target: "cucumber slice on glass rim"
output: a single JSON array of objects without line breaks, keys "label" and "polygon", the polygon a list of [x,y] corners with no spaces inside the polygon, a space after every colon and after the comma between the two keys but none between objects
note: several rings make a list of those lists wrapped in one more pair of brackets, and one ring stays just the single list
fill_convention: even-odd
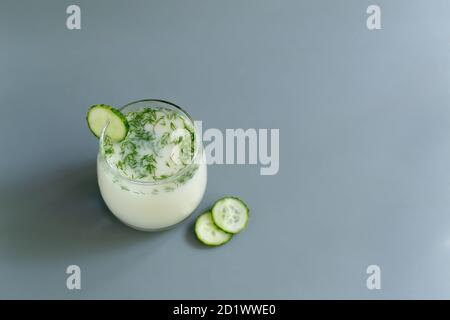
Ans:
[{"label": "cucumber slice on glass rim", "polygon": [[249,209],[243,201],[236,197],[225,197],[218,200],[214,205],[211,211],[212,213],[212,218],[215,224],[221,229],[228,233],[236,234],[243,230],[246,226],[248,222],[249,216]]},{"label": "cucumber slice on glass rim", "polygon": [[87,119],[88,127],[97,138],[101,136],[103,128],[108,124],[105,134],[109,137],[114,141],[119,142],[123,140],[127,136],[129,128],[128,122],[125,116],[118,110],[110,106],[102,104],[98,104],[90,107],[88,111],[86,119]]},{"label": "cucumber slice on glass rim", "polygon": [[211,212],[207,211],[199,216],[196,221],[195,226],[195,232],[198,239],[203,243],[210,246],[217,246],[222,245],[228,242],[232,238],[232,234],[226,232],[218,228],[214,223],[212,217]]}]

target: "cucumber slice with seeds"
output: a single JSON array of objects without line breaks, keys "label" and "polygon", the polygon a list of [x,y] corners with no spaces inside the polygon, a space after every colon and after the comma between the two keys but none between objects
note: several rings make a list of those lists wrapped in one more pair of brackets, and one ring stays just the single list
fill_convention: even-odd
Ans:
[{"label": "cucumber slice with seeds", "polygon": [[87,119],[88,126],[94,135],[98,138],[100,137],[103,129],[108,124],[106,131],[106,135],[110,137],[113,141],[119,142],[123,140],[126,136],[129,129],[129,125],[127,120],[125,116],[118,110],[110,106],[102,104],[98,104],[90,107],[88,111],[86,119]]},{"label": "cucumber slice with seeds", "polygon": [[248,222],[249,214],[249,209],[245,203],[238,198],[234,197],[226,197],[217,201],[214,205],[212,209],[212,217],[214,222],[218,227],[226,232],[234,234],[238,233],[243,230],[246,226]]},{"label": "cucumber slice with seeds", "polygon": [[222,245],[228,242],[232,238],[232,234],[223,231],[216,226],[213,221],[211,212],[208,211],[199,216],[196,221],[195,226],[195,232],[198,239],[203,243],[210,246],[217,246]]}]

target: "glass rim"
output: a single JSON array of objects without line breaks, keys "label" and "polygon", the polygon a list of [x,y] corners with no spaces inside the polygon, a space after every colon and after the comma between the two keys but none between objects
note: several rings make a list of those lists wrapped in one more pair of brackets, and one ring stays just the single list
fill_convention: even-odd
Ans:
[{"label": "glass rim", "polygon": [[192,162],[187,165],[173,175],[163,179],[155,181],[141,181],[133,179],[127,177],[122,174],[107,161],[106,158],[102,152],[102,146],[104,139],[106,130],[109,124],[109,121],[102,130],[99,140],[99,154],[104,157],[103,161],[106,162],[108,168],[112,173],[129,182],[134,184],[141,185],[161,185],[169,183],[174,181],[194,166],[201,163],[197,163],[197,158],[200,150],[203,150],[201,143],[199,139],[197,128],[193,119],[188,112],[179,106],[173,103],[166,100],[158,99],[142,99],[130,102],[119,108],[120,111],[128,107],[138,103],[147,102],[156,102],[168,105],[175,108],[190,120],[194,128],[195,134],[195,149]]}]

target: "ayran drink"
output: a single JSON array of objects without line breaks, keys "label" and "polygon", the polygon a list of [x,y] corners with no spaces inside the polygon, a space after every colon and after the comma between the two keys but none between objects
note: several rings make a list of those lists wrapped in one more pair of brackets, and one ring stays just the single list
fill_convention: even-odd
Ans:
[{"label": "ayran drink", "polygon": [[97,163],[98,182],[103,199],[113,214],[124,223],[137,229],[148,231],[161,230],[177,224],[189,216],[198,206],[204,194],[207,181],[207,172],[201,139],[198,135],[193,120],[187,113],[177,106],[169,102],[158,100],[141,100],[124,106],[121,111],[127,119],[129,126],[129,132],[125,139],[120,142],[113,142],[105,133],[105,128],[100,138],[100,145]]}]

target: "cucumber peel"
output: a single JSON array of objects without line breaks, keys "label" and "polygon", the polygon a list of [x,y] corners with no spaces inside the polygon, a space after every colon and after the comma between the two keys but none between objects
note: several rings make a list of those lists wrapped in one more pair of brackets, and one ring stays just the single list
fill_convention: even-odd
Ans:
[{"label": "cucumber peel", "polygon": [[94,135],[98,138],[100,138],[103,129],[107,126],[105,134],[109,137],[114,141],[119,142],[123,140],[127,136],[129,128],[128,122],[125,116],[118,110],[110,106],[102,104],[98,104],[90,107],[87,113],[86,119],[89,128]]}]

